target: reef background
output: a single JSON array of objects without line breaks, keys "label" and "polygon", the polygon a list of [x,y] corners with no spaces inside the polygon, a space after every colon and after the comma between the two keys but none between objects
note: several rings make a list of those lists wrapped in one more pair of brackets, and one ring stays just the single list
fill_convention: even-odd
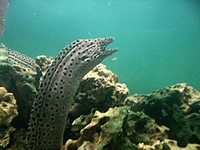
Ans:
[{"label": "reef background", "polygon": [[[200,4],[199,0],[162,0],[128,0],[124,1],[116,0],[61,0],[57,1],[51,0],[9,0],[10,6],[6,15],[5,33],[0,39],[0,43],[4,43],[7,47],[21,52],[34,58],[42,54],[55,57],[60,50],[67,44],[75,39],[82,38],[89,38],[110,36],[114,36],[116,39],[113,47],[118,46],[120,51],[104,62],[108,68],[118,75],[121,82],[126,83],[130,90],[130,93],[149,93],[160,88],[178,83],[185,82],[199,90],[200,90],[200,70],[197,69],[200,63],[200,40]],[[119,58],[115,60],[110,60],[115,57]]]}]

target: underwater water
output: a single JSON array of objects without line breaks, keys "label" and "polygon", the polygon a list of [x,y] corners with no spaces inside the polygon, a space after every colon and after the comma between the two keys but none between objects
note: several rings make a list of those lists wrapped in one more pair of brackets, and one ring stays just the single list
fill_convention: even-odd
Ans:
[{"label": "underwater water", "polygon": [[119,51],[104,61],[108,68],[118,75],[120,82],[124,82],[130,90],[131,94],[136,93],[149,93],[160,88],[181,82],[185,82],[199,90],[200,90],[200,71],[199,67],[200,63],[200,0],[106,0],[61,0],[57,1],[53,0],[9,0],[10,5],[6,15],[5,31],[3,36],[0,39],[0,43],[4,43],[8,47],[18,51],[34,58],[42,54],[55,57],[61,49],[74,40],[81,38],[91,38],[113,36],[115,40],[111,47],[118,47]]}]

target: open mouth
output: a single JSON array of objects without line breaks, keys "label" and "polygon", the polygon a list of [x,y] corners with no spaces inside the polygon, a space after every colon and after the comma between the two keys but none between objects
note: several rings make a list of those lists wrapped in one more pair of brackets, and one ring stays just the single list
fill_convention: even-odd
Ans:
[{"label": "open mouth", "polygon": [[107,57],[107,56],[111,55],[117,51],[119,49],[117,48],[106,49],[107,46],[114,41],[114,38],[113,37],[109,37],[107,38],[100,38],[90,39],[86,39],[83,41],[82,42],[86,43],[86,47],[84,49],[83,47],[83,52],[79,53],[84,55],[81,56],[81,60],[84,61],[89,61],[89,59],[99,59],[100,61]]},{"label": "open mouth", "polygon": [[105,38],[102,42],[104,46],[102,50],[100,52],[100,56],[105,56],[106,57],[113,54],[114,53],[118,50],[118,48],[106,49],[106,45],[107,46],[114,41],[114,38],[112,37],[107,37],[109,38]]},{"label": "open mouth", "polygon": [[102,51],[101,55],[105,56],[106,57],[111,55],[117,51],[118,49],[119,48],[114,48],[112,49],[107,49],[103,51]]}]

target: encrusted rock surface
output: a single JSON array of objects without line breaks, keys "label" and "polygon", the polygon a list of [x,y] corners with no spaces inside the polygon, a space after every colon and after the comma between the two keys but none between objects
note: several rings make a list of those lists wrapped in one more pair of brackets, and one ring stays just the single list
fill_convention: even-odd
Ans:
[{"label": "encrusted rock surface", "polygon": [[16,101],[12,93],[8,93],[6,89],[4,87],[0,87],[0,125],[9,126],[11,122],[18,114],[17,110],[17,106]]},{"label": "encrusted rock surface", "polygon": [[[110,108],[107,112],[103,113],[96,111],[94,114],[94,118],[92,118],[91,122],[82,129],[80,131],[80,138],[77,140],[71,140],[73,139],[68,140],[65,146],[65,150],[81,149],[81,147],[86,147],[90,145],[93,149],[103,150],[106,149],[117,149],[119,150],[126,147],[127,143],[128,143],[126,138],[125,137],[125,131],[124,126],[128,116],[128,109],[125,107],[119,107],[117,108]],[[133,144],[129,142],[130,143],[129,147],[132,147],[133,150],[136,146]],[[87,140],[87,143],[83,142]],[[89,145],[86,144],[88,143]]]},{"label": "encrusted rock surface", "polygon": [[4,87],[0,87],[0,149],[3,148],[4,148],[9,144],[10,140],[10,134],[15,131],[15,128],[11,126],[11,123],[13,120],[18,114],[16,101],[12,93],[8,93],[6,89]]},{"label": "encrusted rock surface", "polygon": [[170,130],[168,128],[164,126],[160,126],[157,124],[156,123],[154,119],[148,116],[142,112],[134,112],[129,110],[129,113],[127,123],[128,125],[126,129],[126,133],[131,142],[136,144],[143,143],[151,145],[155,142],[153,141],[161,140],[161,141],[167,138],[167,136],[166,131]]},{"label": "encrusted rock surface", "polygon": [[200,116],[200,94],[198,91],[184,83],[181,83],[158,90],[150,94],[145,95],[137,94],[126,98],[125,102],[128,107],[122,107],[110,108],[107,112],[103,113],[97,111],[93,114],[85,115],[81,116],[72,123],[71,133],[75,135],[73,141],[72,139],[68,140],[65,146],[65,150],[81,149],[79,150],[88,149],[116,149],[123,150],[121,149],[156,150],[200,150]]},{"label": "encrusted rock surface", "polygon": [[39,55],[41,56],[37,56],[36,59],[36,63],[40,68],[42,72],[43,76],[45,74],[48,68],[51,64],[53,62],[53,58],[51,57],[48,58],[48,57],[44,55]]},{"label": "encrusted rock surface", "polygon": [[114,106],[118,104],[121,104],[127,96],[129,92],[129,91],[125,84],[119,83],[118,78],[114,73],[107,69],[105,65],[101,64],[97,66],[87,74],[83,77],[82,81],[78,89],[77,94],[75,97],[75,101],[83,104],[89,108],[93,108],[95,106],[103,109],[104,108],[109,108],[110,106]]},{"label": "encrusted rock surface", "polygon": [[77,102],[79,108],[74,112],[72,113],[78,115],[75,117],[77,117],[83,113],[80,114],[79,112],[84,112],[84,114],[88,114],[92,108],[98,109],[98,110],[102,111],[106,111],[108,108],[120,105],[122,105],[122,104],[124,100],[127,96],[129,92],[128,88],[125,84],[119,83],[118,78],[114,73],[107,69],[105,65],[101,64],[97,66],[87,74],[84,76],[78,89],[75,98],[75,102]]},{"label": "encrusted rock surface", "polygon": [[[83,118],[82,116],[76,120],[72,124],[72,130],[74,125],[76,130],[77,131],[81,131],[79,135],[78,140],[71,140],[73,139],[68,140],[65,146],[65,150],[82,149],[80,148],[90,146],[94,149],[102,150],[107,149],[115,149],[122,150],[129,149],[134,150],[138,149],[136,145],[140,143],[143,143],[151,145],[157,140],[163,140],[167,137],[166,130],[168,130],[166,127],[157,125],[153,119],[143,113],[136,113],[128,109],[128,107],[123,106],[121,107],[110,108],[107,112],[103,113],[97,111],[95,112],[91,121],[84,125],[79,121]],[[91,114],[87,116],[91,119]],[[80,126],[76,125],[80,123]],[[84,143],[85,140],[88,143]],[[79,127],[79,130],[76,129]]]},{"label": "encrusted rock surface", "polygon": [[143,143],[139,143],[138,145],[138,149],[141,150],[198,150],[200,149],[200,145],[198,144],[187,144],[187,146],[183,148],[184,147],[180,147],[177,145],[177,141],[168,139],[164,139],[163,141],[157,140],[158,141],[154,141],[154,143],[150,145],[147,145]]},{"label": "encrusted rock surface", "polygon": [[156,91],[151,94],[145,95],[135,95],[128,97],[125,101],[126,104],[130,106],[131,110],[136,111],[142,111],[149,116],[155,119],[156,123],[160,125],[163,125],[169,128],[169,131],[167,131],[168,138],[173,139],[177,141],[178,146],[185,147],[189,143],[196,143],[200,144],[200,94],[198,91],[184,83],[181,83],[161,89]]},{"label": "encrusted rock surface", "polygon": [[9,147],[10,148],[6,148],[6,150],[25,150],[24,146],[25,147],[26,140],[25,142],[26,134],[26,130],[25,128],[21,128],[17,130],[12,134],[12,142]]}]

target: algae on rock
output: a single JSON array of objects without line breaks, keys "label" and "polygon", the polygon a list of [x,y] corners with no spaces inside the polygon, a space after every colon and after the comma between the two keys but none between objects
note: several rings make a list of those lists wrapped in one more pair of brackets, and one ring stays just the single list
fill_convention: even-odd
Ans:
[{"label": "algae on rock", "polygon": [[[164,140],[167,136],[166,131],[168,130],[166,127],[157,125],[153,119],[141,112],[134,112],[130,110],[125,105],[120,107],[110,108],[107,112],[103,113],[96,111],[93,115],[93,117],[90,122],[86,125],[82,126],[82,124],[79,120],[83,117],[81,117],[74,121],[74,124],[71,126],[75,125],[77,130],[78,124],[80,124],[79,129],[80,132],[78,140],[71,140],[73,139],[68,140],[65,146],[65,150],[71,150],[79,148],[86,144],[84,141],[89,141],[93,148],[95,148],[99,150],[112,149],[124,150],[128,149],[132,150],[136,150],[138,149],[137,145],[140,143],[151,144],[157,140]],[[90,115],[89,119],[92,116]]]},{"label": "algae on rock", "polygon": [[146,114],[155,119],[155,120],[158,125],[163,125],[170,129],[167,133],[168,138],[173,139],[177,141],[178,146],[185,147],[189,143],[196,143],[200,144],[200,113],[199,115],[200,107],[200,92],[189,86],[185,83],[181,83],[158,90],[150,94],[146,95],[134,95],[126,98],[125,103],[129,106],[131,110],[136,111],[142,111]]},{"label": "algae on rock", "polygon": [[134,150],[136,148],[135,144],[132,143],[127,141],[129,139],[124,138],[126,135],[125,131],[126,123],[128,115],[128,111],[127,107],[118,107],[114,108],[110,108],[107,112],[103,113],[96,111],[94,114],[94,116],[89,124],[82,129],[81,128],[80,134],[80,138],[77,140],[68,140],[66,144],[65,145],[65,149],[67,150],[76,149],[83,146],[81,145],[86,143],[83,142],[85,141],[89,141],[93,146],[94,147],[99,150],[111,149],[115,149],[122,150],[126,147],[130,147]]},{"label": "algae on rock", "polygon": [[101,64],[97,65],[97,66],[84,76],[81,82],[74,98],[79,108],[76,112],[73,112],[73,114],[77,114],[75,118],[81,115],[79,112],[84,112],[84,114],[87,114],[91,112],[91,109],[96,109],[101,111],[105,111],[109,109],[111,107],[122,105],[124,100],[127,96],[129,92],[128,88],[125,84],[119,83],[118,78],[114,73],[107,69],[105,65]]}]

